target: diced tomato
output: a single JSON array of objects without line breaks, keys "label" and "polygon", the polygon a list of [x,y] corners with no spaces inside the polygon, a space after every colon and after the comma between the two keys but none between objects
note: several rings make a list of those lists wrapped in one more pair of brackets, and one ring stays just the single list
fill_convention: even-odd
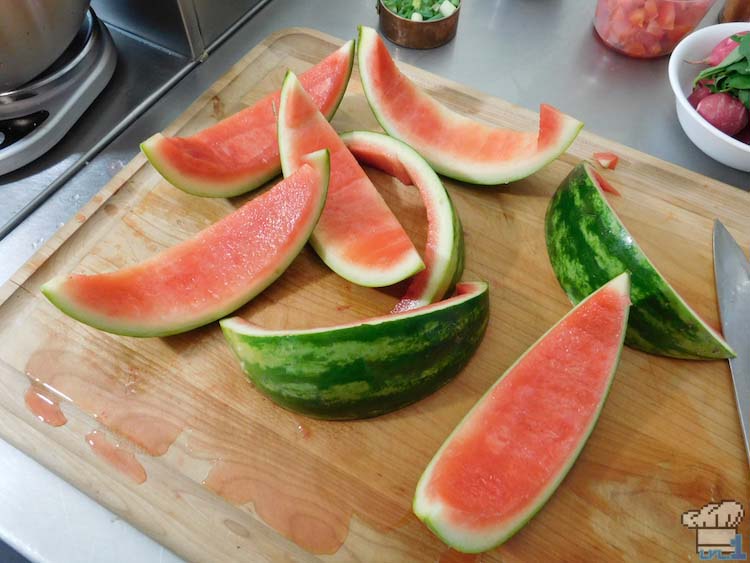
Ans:
[{"label": "diced tomato", "polygon": [[654,36],[657,40],[661,40],[665,33],[665,31],[660,27],[655,19],[653,19],[647,24],[646,30],[650,35]]},{"label": "diced tomato", "polygon": [[609,152],[595,152],[593,155],[594,159],[604,168],[614,170],[619,162],[619,158],[616,154]]},{"label": "diced tomato", "polygon": [[602,190],[609,193],[619,196],[621,195],[619,191],[612,186],[607,180],[605,180],[603,176],[594,170],[592,170],[594,176]]},{"label": "diced tomato", "polygon": [[675,18],[675,7],[673,3],[669,2],[661,2],[658,9],[658,15],[657,22],[660,27],[665,30],[671,30],[674,28]]},{"label": "diced tomato", "polygon": [[631,56],[640,57],[654,57],[670,53],[681,39],[695,28],[710,7],[713,0],[693,0],[689,2],[682,0],[598,0],[594,21],[595,28],[604,41],[615,49]]},{"label": "diced tomato", "polygon": [[631,24],[638,27],[644,27],[644,23],[646,19],[646,13],[644,9],[640,8],[634,10],[630,13],[628,18]]}]

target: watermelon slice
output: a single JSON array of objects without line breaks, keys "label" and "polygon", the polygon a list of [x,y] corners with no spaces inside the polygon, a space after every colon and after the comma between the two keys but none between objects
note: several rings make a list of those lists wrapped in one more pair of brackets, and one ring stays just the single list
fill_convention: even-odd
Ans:
[{"label": "watermelon slice", "polygon": [[545,334],[490,388],[447,439],[429,464],[417,486],[413,508],[417,516],[449,546],[466,553],[480,553],[501,544],[522,527],[546,502],[569,471],[593,429],[603,405],[619,361],[629,312],[629,275],[624,273],[611,281],[583,301]]},{"label": "watermelon slice", "polygon": [[337,326],[305,330],[268,330],[249,323],[238,317],[223,319],[220,323],[228,342],[248,377],[258,389],[279,405],[312,417],[328,419],[354,419],[378,416],[410,404],[430,394],[453,378],[467,363],[482,340],[489,319],[489,292],[486,282],[458,283],[455,295],[449,299],[415,310]]},{"label": "watermelon slice", "polygon": [[302,163],[304,154],[324,148],[331,152],[331,179],[325,208],[310,242],[325,263],[335,272],[347,280],[363,286],[380,287],[394,284],[424,269],[424,264],[407,234],[365,173],[331,126],[319,111],[294,74],[289,72],[284,80],[279,108],[278,133],[281,162],[284,176],[292,174]]},{"label": "watermelon slice", "polygon": [[505,183],[521,179],[539,170],[562,154],[574,140],[583,126],[581,122],[547,105],[541,105],[539,132],[535,133],[492,128],[451,111],[420,90],[404,75],[399,71],[382,40],[375,30],[361,25],[359,33],[358,56],[359,71],[363,88],[370,106],[378,121],[388,134],[403,141],[416,150],[441,174],[467,182],[487,185]]},{"label": "watermelon slice", "polygon": [[235,310],[258,294],[282,274],[304,246],[322,211],[326,197],[329,175],[329,157],[326,150],[308,156],[307,162],[288,178],[190,239],[162,252],[140,264],[114,272],[101,274],[59,276],[46,283],[41,289],[47,298],[67,315],[101,330],[129,336],[163,336],[183,332],[216,320]]},{"label": "watermelon slice", "polygon": [[[177,188],[194,195],[210,197],[232,197],[257,188],[280,173],[276,120],[276,109],[279,105],[280,95],[278,91],[265,97],[255,104],[190,137],[165,137],[159,132],[141,144],[141,149],[157,171]],[[344,95],[351,73],[354,57],[354,42],[350,41],[300,76],[300,81],[329,121],[335,113]]]},{"label": "watermelon slice", "polygon": [[577,303],[607,280],[623,271],[629,271],[632,277],[632,305],[625,344],[648,353],[684,359],[721,359],[734,357],[735,353],[719,333],[707,325],[667,281],[645,254],[601,192],[613,190],[591,164],[583,162],[576,166],[562,182],[550,201],[545,218],[546,243],[550,262],[560,284],[573,303]]},{"label": "watermelon slice", "polygon": [[428,235],[424,257],[426,268],[412,279],[404,296],[391,312],[401,312],[424,306],[441,299],[452,291],[462,274],[464,261],[464,245],[462,228],[459,217],[448,194],[439,178],[424,159],[415,151],[402,142],[382,134],[366,131],[356,131],[342,134],[341,139],[358,161],[389,173],[408,185],[415,185],[419,190],[427,210]]}]

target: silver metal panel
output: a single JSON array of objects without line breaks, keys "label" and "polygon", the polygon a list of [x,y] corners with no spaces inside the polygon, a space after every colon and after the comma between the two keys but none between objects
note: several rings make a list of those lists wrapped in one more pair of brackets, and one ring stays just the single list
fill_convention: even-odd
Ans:
[{"label": "silver metal panel", "polygon": [[92,6],[100,18],[112,25],[139,36],[146,40],[187,57],[191,56],[190,44],[186,35],[178,0],[92,0]]},{"label": "silver metal panel", "polygon": [[251,9],[260,3],[263,0],[222,0],[220,3],[215,0],[180,0],[183,2],[193,2],[200,24],[200,28],[203,39],[206,46],[211,45],[222,33],[228,29],[231,24],[238,20]]}]

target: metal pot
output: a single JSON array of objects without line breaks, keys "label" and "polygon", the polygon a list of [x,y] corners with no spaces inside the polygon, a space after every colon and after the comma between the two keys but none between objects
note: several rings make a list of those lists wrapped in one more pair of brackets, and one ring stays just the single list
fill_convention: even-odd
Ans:
[{"label": "metal pot", "polygon": [[39,74],[52,64],[63,52],[73,39],[83,22],[91,0],[0,0],[0,71],[0,93],[19,87]]}]

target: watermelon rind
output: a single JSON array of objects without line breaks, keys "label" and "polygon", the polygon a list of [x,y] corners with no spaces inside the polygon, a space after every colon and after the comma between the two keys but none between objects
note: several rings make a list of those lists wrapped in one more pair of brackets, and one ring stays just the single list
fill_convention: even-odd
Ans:
[{"label": "watermelon rind", "polygon": [[[143,318],[140,322],[101,315],[96,311],[79,305],[65,292],[65,285],[68,280],[68,275],[60,275],[48,281],[41,287],[41,291],[53,305],[72,318],[100,330],[119,335],[138,337],[161,337],[185,332],[225,317],[249,301],[273,283],[289,266],[303,248],[316,224],[325,203],[330,173],[329,153],[326,149],[307,155],[306,160],[310,165],[320,170],[321,185],[318,189],[319,194],[311,221],[303,229],[297,233],[293,244],[271,273],[262,279],[254,281],[243,293],[231,296],[229,300],[205,311],[202,316],[190,316],[183,321],[166,323],[158,319]],[[156,255],[149,260],[158,260],[160,255]],[[180,244],[190,244],[190,239]]]},{"label": "watermelon rind", "polygon": [[352,131],[341,134],[341,138],[346,146],[357,156],[355,146],[364,145],[390,157],[395,157],[412,177],[421,179],[419,189],[426,206],[435,212],[431,216],[428,212],[428,229],[435,242],[433,263],[429,265],[429,271],[420,272],[417,276],[428,276],[425,285],[417,295],[411,295],[411,291],[407,290],[407,297],[398,304],[396,310],[402,310],[421,307],[439,300],[451,293],[462,275],[464,262],[464,246],[463,231],[459,216],[448,193],[439,177],[419,154],[403,142],[383,134],[369,131]]},{"label": "watermelon rind", "polygon": [[[522,528],[537,514],[556,490],[572,467],[582,451],[598,420],[607,397],[619,363],[624,341],[625,330],[621,330],[621,338],[618,344],[617,354],[600,401],[588,427],[580,437],[578,446],[550,484],[535,498],[529,500],[527,504],[528,508],[511,521],[494,529],[472,532],[467,529],[459,529],[441,517],[444,508],[440,502],[430,500],[426,492],[434,468],[453,439],[500,382],[551,332],[580,306],[599,292],[607,288],[615,290],[622,295],[628,296],[630,289],[630,278],[627,273],[623,273],[607,283],[582,301],[546,332],[512,364],[496,382],[488,389],[451,433],[434,456],[422,475],[417,485],[413,502],[413,510],[416,516],[436,535],[451,548],[464,553],[481,553],[499,546],[509,539]],[[628,312],[626,309],[623,321],[623,328],[627,322]]]},{"label": "watermelon rind", "polygon": [[684,359],[724,359],[736,355],[732,349],[717,332],[705,323],[674,289],[648,258],[616,214],[599,187],[594,171],[590,163],[582,162],[573,169],[560,185],[550,202],[546,215],[545,225],[548,254],[558,281],[573,303],[577,303],[592,290],[611,277],[625,271],[631,272],[632,280],[632,306],[626,340],[628,346],[653,354]]},{"label": "watermelon rind", "polygon": [[470,359],[482,340],[489,319],[489,293],[487,284],[482,281],[458,284],[457,295],[444,301],[418,309],[337,326],[305,330],[267,330],[235,317],[220,321],[224,334],[246,375],[256,388],[280,406],[311,417],[336,420],[368,418],[381,415],[413,403],[438,389],[457,375]]},{"label": "watermelon rind", "polygon": [[[522,179],[538,171],[556,159],[568,149],[583,127],[583,123],[565,114],[559,114],[563,120],[563,126],[555,142],[545,149],[527,157],[509,160],[499,160],[480,163],[475,160],[469,160],[426,143],[418,143],[410,137],[408,127],[388,118],[381,107],[375,83],[369,72],[368,57],[371,57],[380,38],[374,29],[364,26],[359,26],[359,36],[357,46],[357,52],[359,73],[364,93],[372,111],[382,128],[390,135],[407,143],[424,157],[436,171],[444,175],[464,182],[482,185],[492,185],[505,184]],[[416,89],[417,95],[426,98],[437,107],[444,123],[453,123],[473,122],[470,118],[457,113],[442,105],[423,91]],[[440,139],[440,124],[436,124],[436,140]]]},{"label": "watermelon rind", "polygon": [[[328,238],[328,234],[319,225],[310,238],[310,244],[326,265],[338,275],[355,284],[366,287],[384,287],[398,283],[424,269],[425,265],[413,245],[410,251],[403,253],[398,263],[390,265],[386,268],[371,267],[355,263],[342,253],[335,238]],[[294,172],[295,168],[292,158],[293,134],[284,126],[286,113],[289,105],[289,96],[304,91],[297,77],[292,71],[288,71],[282,85],[278,124],[278,138],[282,170],[285,176]],[[335,179],[337,173],[335,169],[331,171]],[[340,208],[338,212],[346,212]]]},{"label": "watermelon rind", "polygon": [[[281,170],[280,162],[266,174],[249,177],[241,177],[235,180],[213,180],[184,173],[167,159],[162,156],[159,145],[165,138],[162,133],[157,133],[141,143],[140,147],[145,156],[162,177],[174,186],[183,191],[192,195],[203,197],[234,197],[256,189],[260,187],[280,174]],[[322,113],[329,121],[333,118],[344,97],[351,74],[355,56],[355,42],[351,39],[338,49],[337,53],[345,53],[348,59],[348,69],[340,90],[336,94],[336,98],[329,111]]]}]

